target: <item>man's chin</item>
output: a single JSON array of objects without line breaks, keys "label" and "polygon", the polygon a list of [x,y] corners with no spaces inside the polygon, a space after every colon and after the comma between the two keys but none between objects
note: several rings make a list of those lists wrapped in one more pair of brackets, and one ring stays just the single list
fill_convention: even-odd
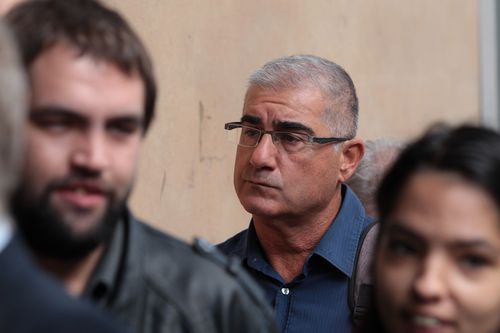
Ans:
[{"label": "man's chin", "polygon": [[280,216],[283,211],[275,203],[270,200],[266,200],[262,198],[257,198],[256,200],[252,200],[249,198],[240,201],[242,205],[246,211],[254,216],[268,217],[268,218]]},{"label": "man's chin", "polygon": [[86,257],[100,245],[108,241],[111,237],[117,223],[124,209],[124,205],[120,205],[114,208],[107,207],[104,211],[72,210],[58,210],[48,204],[40,204],[31,205],[14,205],[14,215],[18,223],[19,231],[36,254],[56,259],[77,260]]},{"label": "man's chin", "polygon": [[100,224],[106,219],[106,215],[107,209],[93,211],[73,211],[69,210],[63,211],[59,211],[55,214],[60,217],[60,223],[64,224],[70,233],[76,237],[81,237],[85,235],[92,234],[94,230],[98,229]]}]

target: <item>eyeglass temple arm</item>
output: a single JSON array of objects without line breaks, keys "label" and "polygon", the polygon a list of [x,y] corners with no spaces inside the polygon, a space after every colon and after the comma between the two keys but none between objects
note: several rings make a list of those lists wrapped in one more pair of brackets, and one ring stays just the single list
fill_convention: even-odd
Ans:
[{"label": "eyeglass temple arm", "polygon": [[336,142],[342,142],[347,141],[353,139],[349,137],[332,137],[326,138],[316,137],[312,137],[312,141],[317,143],[322,144]]},{"label": "eyeglass temple arm", "polygon": [[229,122],[224,125],[224,129],[229,130],[231,130],[239,127],[243,124],[240,122]]}]

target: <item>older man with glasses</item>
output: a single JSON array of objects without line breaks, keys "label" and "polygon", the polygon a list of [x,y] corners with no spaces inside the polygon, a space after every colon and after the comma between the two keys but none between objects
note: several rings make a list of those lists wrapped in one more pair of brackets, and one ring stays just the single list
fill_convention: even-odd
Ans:
[{"label": "older man with glasses", "polygon": [[227,123],[224,128],[234,134],[238,143],[234,172],[234,185],[241,204],[253,216],[248,228],[218,246],[227,254],[239,256],[244,264],[264,289],[268,300],[274,307],[276,317],[282,332],[350,332],[352,324],[352,317],[348,302],[348,285],[352,275],[359,240],[364,228],[371,223],[357,197],[344,183],[353,173],[363,155],[364,148],[363,141],[356,137],[358,110],[358,102],[353,82],[347,73],[335,63],[315,56],[301,55],[273,60],[259,69],[250,77],[240,122]]}]

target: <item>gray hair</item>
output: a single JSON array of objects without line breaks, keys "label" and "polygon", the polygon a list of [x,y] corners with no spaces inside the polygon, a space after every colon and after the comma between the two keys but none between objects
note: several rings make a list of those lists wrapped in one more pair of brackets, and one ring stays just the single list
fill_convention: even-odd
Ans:
[{"label": "gray hair", "polygon": [[292,89],[306,89],[310,88],[319,89],[325,98],[329,101],[329,105],[323,113],[323,120],[335,136],[343,136],[351,138],[356,137],[358,118],[358,101],[353,81],[345,70],[340,66],[333,62],[323,58],[311,55],[294,55],[276,59],[267,63],[252,74],[248,81],[248,88],[257,87],[278,91]]},{"label": "gray hair", "polygon": [[22,69],[18,53],[11,35],[4,23],[0,20],[0,212],[2,212],[6,205],[5,201],[9,193],[14,187],[19,175],[19,170],[22,153],[22,143],[23,133],[22,129],[25,123],[27,100],[27,84],[25,74]]},{"label": "gray hair", "polygon": [[357,195],[363,204],[368,215],[377,216],[375,197],[379,184],[383,177],[397,157],[404,146],[401,141],[384,138],[365,142],[365,153],[354,174],[346,182]]}]

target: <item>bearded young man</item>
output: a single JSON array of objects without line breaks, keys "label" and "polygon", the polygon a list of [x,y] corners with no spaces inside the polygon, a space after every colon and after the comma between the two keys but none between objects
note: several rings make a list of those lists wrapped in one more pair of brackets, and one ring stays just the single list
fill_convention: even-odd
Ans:
[{"label": "bearded young man", "polygon": [[127,209],[127,201],[133,185],[143,139],[153,119],[156,91],[156,86],[149,57],[140,40],[120,15],[93,0],[38,0],[21,4],[8,13],[7,18],[18,39],[32,89],[29,118],[26,125],[26,151],[21,184],[11,202],[22,233],[41,267],[59,278],[71,294],[89,299],[112,312],[126,326],[137,332],[266,332],[273,331],[272,319],[267,309],[261,306],[258,294],[249,293],[230,272],[198,255],[191,247],[138,221]]},{"label": "bearded young man", "polygon": [[21,160],[23,129],[26,113],[27,86],[24,73],[21,68],[15,46],[3,22],[0,22],[0,273],[0,332],[19,333],[47,332],[60,333],[72,332],[79,333],[93,332],[100,333],[115,333],[123,331],[116,328],[100,313],[89,306],[71,298],[51,279],[35,267],[22,240],[16,235],[15,226],[8,211],[7,199],[19,177],[19,167]]}]

